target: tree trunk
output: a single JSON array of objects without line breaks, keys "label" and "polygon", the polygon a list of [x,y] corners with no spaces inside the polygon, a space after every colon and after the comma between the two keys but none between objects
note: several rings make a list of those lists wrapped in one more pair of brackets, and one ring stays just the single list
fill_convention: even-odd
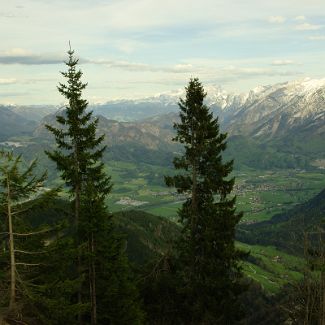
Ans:
[{"label": "tree trunk", "polygon": [[197,176],[196,165],[194,162],[193,167],[192,177],[192,181],[191,206],[192,211],[191,226],[192,236],[194,235],[196,230],[197,216]]},{"label": "tree trunk", "polygon": [[[192,237],[195,235],[197,223],[197,174],[196,157],[194,157],[192,163],[192,180],[191,207],[191,227]],[[196,133],[194,129],[193,120],[191,122],[191,147],[193,150],[195,142],[194,139],[196,135]]]},{"label": "tree trunk", "polygon": [[[320,294],[321,306],[321,314],[320,325],[325,325],[325,274],[324,270],[321,270],[321,290]],[[324,257],[322,257],[323,263],[324,263]],[[324,264],[323,265],[320,267],[324,267]]]},{"label": "tree trunk", "polygon": [[[80,203],[80,191],[79,184],[77,184],[75,188],[75,203],[74,220],[76,232],[77,253],[77,270],[78,276],[80,279],[81,273],[81,254],[80,250],[79,229],[79,223]],[[79,306],[80,305],[82,304],[82,297],[81,286],[79,286],[77,296]],[[80,311],[78,314],[78,323],[82,325],[82,315]]]},{"label": "tree trunk", "polygon": [[96,288],[96,277],[95,258],[94,260],[95,252],[95,247],[94,236],[93,232],[91,233],[90,246],[91,258],[89,270],[90,276],[90,280],[89,278],[90,283],[91,313],[91,325],[97,325],[97,309]]},{"label": "tree trunk", "polygon": [[[78,153],[78,148],[77,141],[78,140],[74,139],[74,148],[75,180],[76,180],[74,192],[75,196],[74,217],[74,224],[76,233],[77,255],[77,270],[78,278],[80,278],[81,274],[81,260],[80,243],[79,228],[80,206],[80,201],[81,185],[79,180],[80,174],[79,162]],[[78,304],[81,305],[82,303],[82,286],[80,285],[78,289],[77,297],[78,301]],[[82,325],[82,315],[80,311],[78,313],[78,323]],[[70,105],[71,107],[71,102]]]},{"label": "tree trunk", "polygon": [[7,178],[7,212],[8,218],[9,236],[9,240],[10,262],[10,295],[9,310],[11,311],[15,309],[16,303],[16,269],[15,254],[14,245],[13,224],[11,206],[11,200],[10,183],[8,175]]},{"label": "tree trunk", "polygon": [[319,259],[320,275],[320,295],[319,293],[320,299],[320,306],[319,310],[320,314],[320,319],[319,324],[321,325],[325,325],[325,268],[325,260],[324,239],[324,235],[325,233],[323,229],[319,229],[319,249],[320,255]]}]

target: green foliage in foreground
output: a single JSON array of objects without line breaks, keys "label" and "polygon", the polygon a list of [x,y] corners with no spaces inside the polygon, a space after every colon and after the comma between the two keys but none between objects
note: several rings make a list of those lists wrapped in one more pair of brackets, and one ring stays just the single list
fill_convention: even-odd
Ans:
[{"label": "green foliage in foreground", "polygon": [[[72,295],[68,304],[76,301],[77,314],[69,315],[79,324],[87,322],[93,325],[110,323],[117,324],[131,323],[138,324],[142,322],[142,317],[137,299],[135,287],[130,280],[127,260],[124,254],[122,242],[118,237],[114,236],[113,224],[107,212],[105,201],[112,188],[111,179],[104,170],[103,155],[105,148],[102,144],[104,135],[98,137],[96,133],[98,128],[98,119],[93,119],[92,112],[87,111],[88,102],[83,98],[82,94],[87,85],[81,81],[82,73],[78,68],[78,60],[74,56],[74,51],[70,48],[68,52],[67,71],[61,73],[66,79],[66,84],[60,83],[58,89],[68,102],[65,112],[56,116],[56,120],[60,127],[46,125],[47,129],[54,135],[57,146],[52,150],[47,152],[48,157],[55,162],[63,180],[68,188],[72,200],[69,212],[73,217],[69,224],[70,235],[72,240],[72,254],[69,255],[71,261],[66,261],[66,271],[72,270],[72,279],[77,281],[75,297]],[[62,278],[60,284],[64,283],[66,279]]]},{"label": "green foliage in foreground", "polygon": [[[228,198],[234,184],[234,179],[229,179],[233,162],[223,162],[222,154],[226,147],[226,134],[220,133],[218,119],[214,119],[212,113],[203,103],[206,94],[198,79],[191,79],[186,89],[186,98],[180,100],[180,123],[175,123],[176,135],[174,140],[184,145],[184,155],[174,157],[174,166],[178,173],[174,176],[166,177],[166,184],[171,187],[175,187],[178,193],[186,197],[184,202],[178,214],[182,228],[181,236],[169,255],[162,257],[155,269],[162,270],[157,277],[150,276],[151,285],[144,285],[145,302],[151,315],[158,323],[160,316],[165,323],[208,324],[222,324],[228,322],[233,323],[239,316],[238,295],[243,291],[241,280],[242,275],[239,260],[244,254],[234,246],[235,227],[243,215],[235,213],[235,198]],[[154,312],[158,308],[160,312]]]},{"label": "green foliage in foreground", "polygon": [[130,210],[128,211],[115,213],[113,219],[119,232],[125,234],[125,237],[127,244],[126,250],[130,261],[138,268],[146,264],[155,259],[160,257],[170,251],[174,242],[180,236],[180,227],[174,223],[165,218],[157,216],[138,210]]},{"label": "green foliage in foreground", "polygon": [[22,161],[20,156],[14,156],[12,152],[8,152],[0,151],[0,216],[3,221],[0,225],[0,246],[3,253],[0,257],[0,306],[5,308],[4,316],[8,320],[14,321],[18,319],[20,314],[31,316],[29,310],[33,307],[31,297],[37,294],[35,288],[36,285],[35,278],[39,273],[41,264],[48,252],[47,247],[44,247],[44,236],[48,236],[51,230],[45,226],[34,228],[32,226],[25,217],[28,212],[37,209],[42,209],[49,206],[56,195],[58,191],[55,189],[48,191],[44,191],[43,184],[46,177],[46,172],[39,176],[35,175],[36,160],[33,160],[27,168],[22,168]]},{"label": "green foliage in foreground", "polygon": [[[180,229],[178,225],[163,218],[137,210],[135,211],[130,210],[114,214],[112,220],[115,225],[113,238],[119,238],[114,244],[124,243],[119,248],[126,251],[136,271],[143,300],[150,297],[147,289],[153,290],[162,297],[165,297],[169,304],[156,305],[158,309],[149,309],[148,322],[152,325],[153,315],[163,315],[167,318],[176,312],[172,307],[173,289],[177,284],[167,277],[166,270],[173,267],[172,262],[169,258],[171,245],[180,234]],[[240,249],[249,250],[251,254],[247,261],[243,262],[243,270],[246,278],[251,279],[248,292],[240,298],[245,307],[244,324],[282,324],[287,317],[279,306],[284,303],[283,287],[291,283],[292,289],[290,295],[294,293],[296,281],[302,277],[302,271],[304,264],[302,259],[283,252],[273,247],[242,244],[244,243],[236,243]],[[48,286],[38,288],[43,296],[40,301],[34,300],[33,304],[37,309],[37,317],[43,319],[45,323],[50,324],[49,319],[53,319],[53,324],[59,324],[70,319],[72,325],[75,318],[69,318],[71,314],[76,313],[76,309],[68,303],[71,296],[69,292],[75,292],[75,284],[69,280],[66,265],[70,265],[69,251],[73,246],[68,234],[62,237],[62,232],[58,231],[57,235],[50,237],[52,253],[45,256],[47,263],[42,268],[42,275],[38,281]],[[35,229],[39,228],[43,224],[48,224],[52,227],[57,222],[65,220],[65,215],[69,208],[69,201],[57,200],[53,202],[52,207],[45,210],[39,209],[34,209],[27,214],[25,221]],[[53,298],[53,304],[50,308],[45,305],[51,301],[44,298],[50,293]],[[110,305],[113,309],[114,304],[121,296],[115,296]],[[109,269],[120,274],[122,269],[114,269],[112,265]],[[158,274],[165,276],[156,284]],[[102,283],[100,287],[109,288],[108,283]],[[60,280],[66,279],[59,288],[58,285]],[[134,278],[130,274],[126,276],[130,279]],[[116,292],[113,287],[109,292]],[[36,312],[35,308],[29,312]],[[126,235],[121,238],[121,233]],[[124,258],[122,253],[122,265]],[[111,245],[112,241],[107,243]]]}]

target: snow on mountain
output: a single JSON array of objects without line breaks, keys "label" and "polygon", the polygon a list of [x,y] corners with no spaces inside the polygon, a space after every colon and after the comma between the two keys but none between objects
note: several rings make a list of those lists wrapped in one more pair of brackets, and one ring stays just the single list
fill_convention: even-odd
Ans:
[{"label": "snow on mountain", "polygon": [[[222,129],[226,130],[232,134],[246,134],[254,137],[267,136],[271,137],[283,134],[291,130],[313,130],[317,132],[323,132],[325,125],[325,79],[315,79],[306,78],[298,80],[271,85],[259,86],[245,93],[238,94],[227,91],[218,86],[210,85],[204,86],[207,93],[206,103],[219,118]],[[157,94],[153,96],[134,100],[115,100],[102,104],[89,106],[96,115],[101,115],[109,119],[125,122],[138,121],[161,115],[173,114],[177,117],[179,99],[185,97],[185,88]],[[48,107],[40,106],[12,107],[8,109],[26,118],[37,121],[45,115],[58,110],[55,106]]]},{"label": "snow on mountain", "polygon": [[[206,104],[211,107],[214,113],[218,115],[223,127],[233,134],[248,134],[255,137],[266,136],[271,137],[276,136],[280,136],[288,132],[302,132],[301,130],[309,130],[309,132],[324,132],[325,124],[325,79],[315,79],[305,78],[303,79],[272,85],[259,86],[246,93],[239,94],[229,93],[219,87],[212,86],[204,87],[207,93]],[[156,97],[156,99],[162,100],[166,103],[175,103],[179,97],[184,97],[185,92],[179,91],[178,92],[168,93]]]},{"label": "snow on mountain", "polygon": [[260,88],[256,91],[251,91],[245,103],[238,107],[227,127],[232,133],[239,134],[245,133],[255,136],[274,136],[283,134],[289,131],[305,128],[307,124],[313,123],[315,130],[325,124],[325,79],[318,80],[306,78],[305,79],[288,82]]},{"label": "snow on mountain", "polygon": [[[220,87],[209,85],[204,87],[207,94],[206,103],[219,118],[222,128],[233,134],[245,134],[257,137],[282,135],[288,131],[301,129],[318,130],[323,130],[325,122],[325,79],[315,79],[306,78],[298,80],[276,84],[256,87],[248,92],[239,94],[228,92]],[[94,107],[95,113],[99,113],[108,118],[124,121],[131,121],[145,119],[149,117],[173,113],[178,114],[178,100],[185,97],[185,89],[177,89],[177,90],[161,93],[154,96],[136,100],[116,101]]]}]

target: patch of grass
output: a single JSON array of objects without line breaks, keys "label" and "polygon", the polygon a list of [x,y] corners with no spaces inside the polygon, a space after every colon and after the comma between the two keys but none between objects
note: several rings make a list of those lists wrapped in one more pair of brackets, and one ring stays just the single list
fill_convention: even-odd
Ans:
[{"label": "patch of grass", "polygon": [[267,292],[272,293],[277,293],[283,285],[294,282],[302,278],[303,274],[302,274],[304,267],[304,261],[303,259],[283,252],[271,246],[250,245],[238,242],[235,245],[242,250],[250,252],[251,257],[248,261],[243,263],[243,269],[246,275],[260,283]]}]

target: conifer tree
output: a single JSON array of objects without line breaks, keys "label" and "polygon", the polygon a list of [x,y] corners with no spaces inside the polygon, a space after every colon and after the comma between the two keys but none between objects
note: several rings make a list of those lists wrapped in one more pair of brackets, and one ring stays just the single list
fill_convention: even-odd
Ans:
[{"label": "conifer tree", "polygon": [[229,178],[234,161],[224,162],[221,155],[226,148],[226,134],[220,132],[218,120],[204,103],[206,94],[201,83],[196,78],[190,80],[186,90],[186,99],[180,99],[180,122],[174,125],[177,134],[174,140],[184,144],[185,151],[184,155],[176,157],[174,161],[175,169],[182,171],[178,175],[166,178],[167,185],[176,187],[177,191],[188,197],[179,212],[180,220],[183,226],[182,238],[178,246],[180,266],[179,275],[183,286],[180,290],[185,296],[183,310],[188,323],[199,324],[225,324],[232,323],[236,314],[234,310],[236,305],[236,298],[242,289],[239,283],[241,276],[239,261],[242,253],[235,248],[234,240],[235,236],[235,228],[243,214],[235,212],[235,197],[229,197],[234,184],[234,178]]},{"label": "conifer tree", "polygon": [[[48,130],[54,134],[57,146],[55,150],[46,154],[55,162],[63,180],[70,189],[75,232],[75,244],[78,250],[77,259],[77,277],[84,280],[78,291],[78,302],[81,307],[85,303],[90,305],[90,313],[82,315],[81,310],[78,317],[80,324],[84,321],[94,324],[98,323],[97,309],[98,281],[103,285],[103,272],[98,272],[106,262],[105,257],[112,255],[116,257],[116,263],[120,262],[124,252],[118,249],[118,245],[107,247],[106,255],[100,254],[102,247],[109,238],[105,237],[112,234],[112,224],[108,221],[109,218],[105,204],[105,200],[111,189],[111,181],[104,171],[104,166],[102,158],[105,147],[101,145],[105,135],[97,137],[96,133],[98,120],[92,117],[92,111],[87,111],[88,101],[82,98],[82,93],[87,85],[81,81],[82,72],[77,69],[78,60],[74,56],[74,51],[70,49],[68,53],[69,60],[65,63],[69,69],[61,74],[67,79],[67,84],[59,83],[58,91],[69,101],[64,114],[57,116],[57,121],[61,128],[47,125]],[[106,283],[107,287],[113,285],[121,297],[127,293],[121,292],[119,288],[121,279],[111,274],[105,279],[114,283]],[[115,301],[109,301],[110,305],[118,308]],[[126,273],[128,266],[126,262],[123,267]],[[124,313],[128,313],[128,309],[124,307]]]},{"label": "conifer tree", "polygon": [[[34,284],[30,280],[31,275],[37,274],[40,264],[40,254],[45,254],[44,239],[42,235],[48,234],[51,229],[47,226],[40,229],[33,229],[29,224],[25,217],[28,212],[36,208],[49,205],[50,201],[57,195],[57,189],[41,192],[47,174],[45,173],[38,177],[34,175],[34,170],[36,166],[36,159],[27,167],[23,169],[21,156],[14,156],[13,152],[0,151],[0,210],[1,220],[5,221],[1,227],[6,238],[3,249],[5,253],[8,249],[8,262],[1,260],[7,270],[6,264],[9,265],[9,297],[8,316],[14,320],[18,314],[23,314],[23,309],[26,304],[31,304],[31,291],[34,291],[29,286]],[[3,292],[2,297],[7,297],[7,294]],[[6,225],[7,229],[2,226]]]},{"label": "conifer tree", "polygon": [[[95,245],[89,241],[94,241],[93,236],[89,235],[89,230],[87,223],[81,219],[82,215],[82,195],[86,188],[86,184],[96,179],[97,184],[93,184],[92,188],[95,192],[95,197],[98,193],[97,188],[105,196],[111,191],[110,178],[102,173],[103,164],[99,162],[106,147],[97,148],[103,140],[104,136],[97,137],[96,134],[98,119],[93,119],[91,111],[86,111],[88,104],[87,100],[82,98],[82,93],[88,84],[81,82],[82,71],[77,69],[78,59],[74,58],[74,51],[70,49],[68,52],[69,59],[66,63],[69,71],[61,73],[67,80],[67,84],[60,83],[58,87],[59,92],[65,97],[68,102],[64,115],[57,115],[56,120],[63,128],[56,128],[53,126],[47,125],[48,130],[54,134],[58,148],[51,152],[46,152],[48,155],[57,165],[58,170],[61,171],[61,176],[70,190],[73,203],[73,215],[75,231],[75,240],[79,251],[77,255],[77,271],[79,277],[86,276],[82,273],[89,273],[90,266],[84,267],[82,259],[85,258],[85,254],[90,254],[89,249]],[[91,291],[95,290],[94,277],[88,279],[89,281],[92,324],[96,324],[96,295]],[[82,288],[78,289],[78,303],[82,304]],[[81,252],[81,249],[86,241],[86,251]],[[103,178],[99,181],[98,176]],[[97,215],[92,215],[93,219]],[[79,318],[81,323],[81,314]]]}]

